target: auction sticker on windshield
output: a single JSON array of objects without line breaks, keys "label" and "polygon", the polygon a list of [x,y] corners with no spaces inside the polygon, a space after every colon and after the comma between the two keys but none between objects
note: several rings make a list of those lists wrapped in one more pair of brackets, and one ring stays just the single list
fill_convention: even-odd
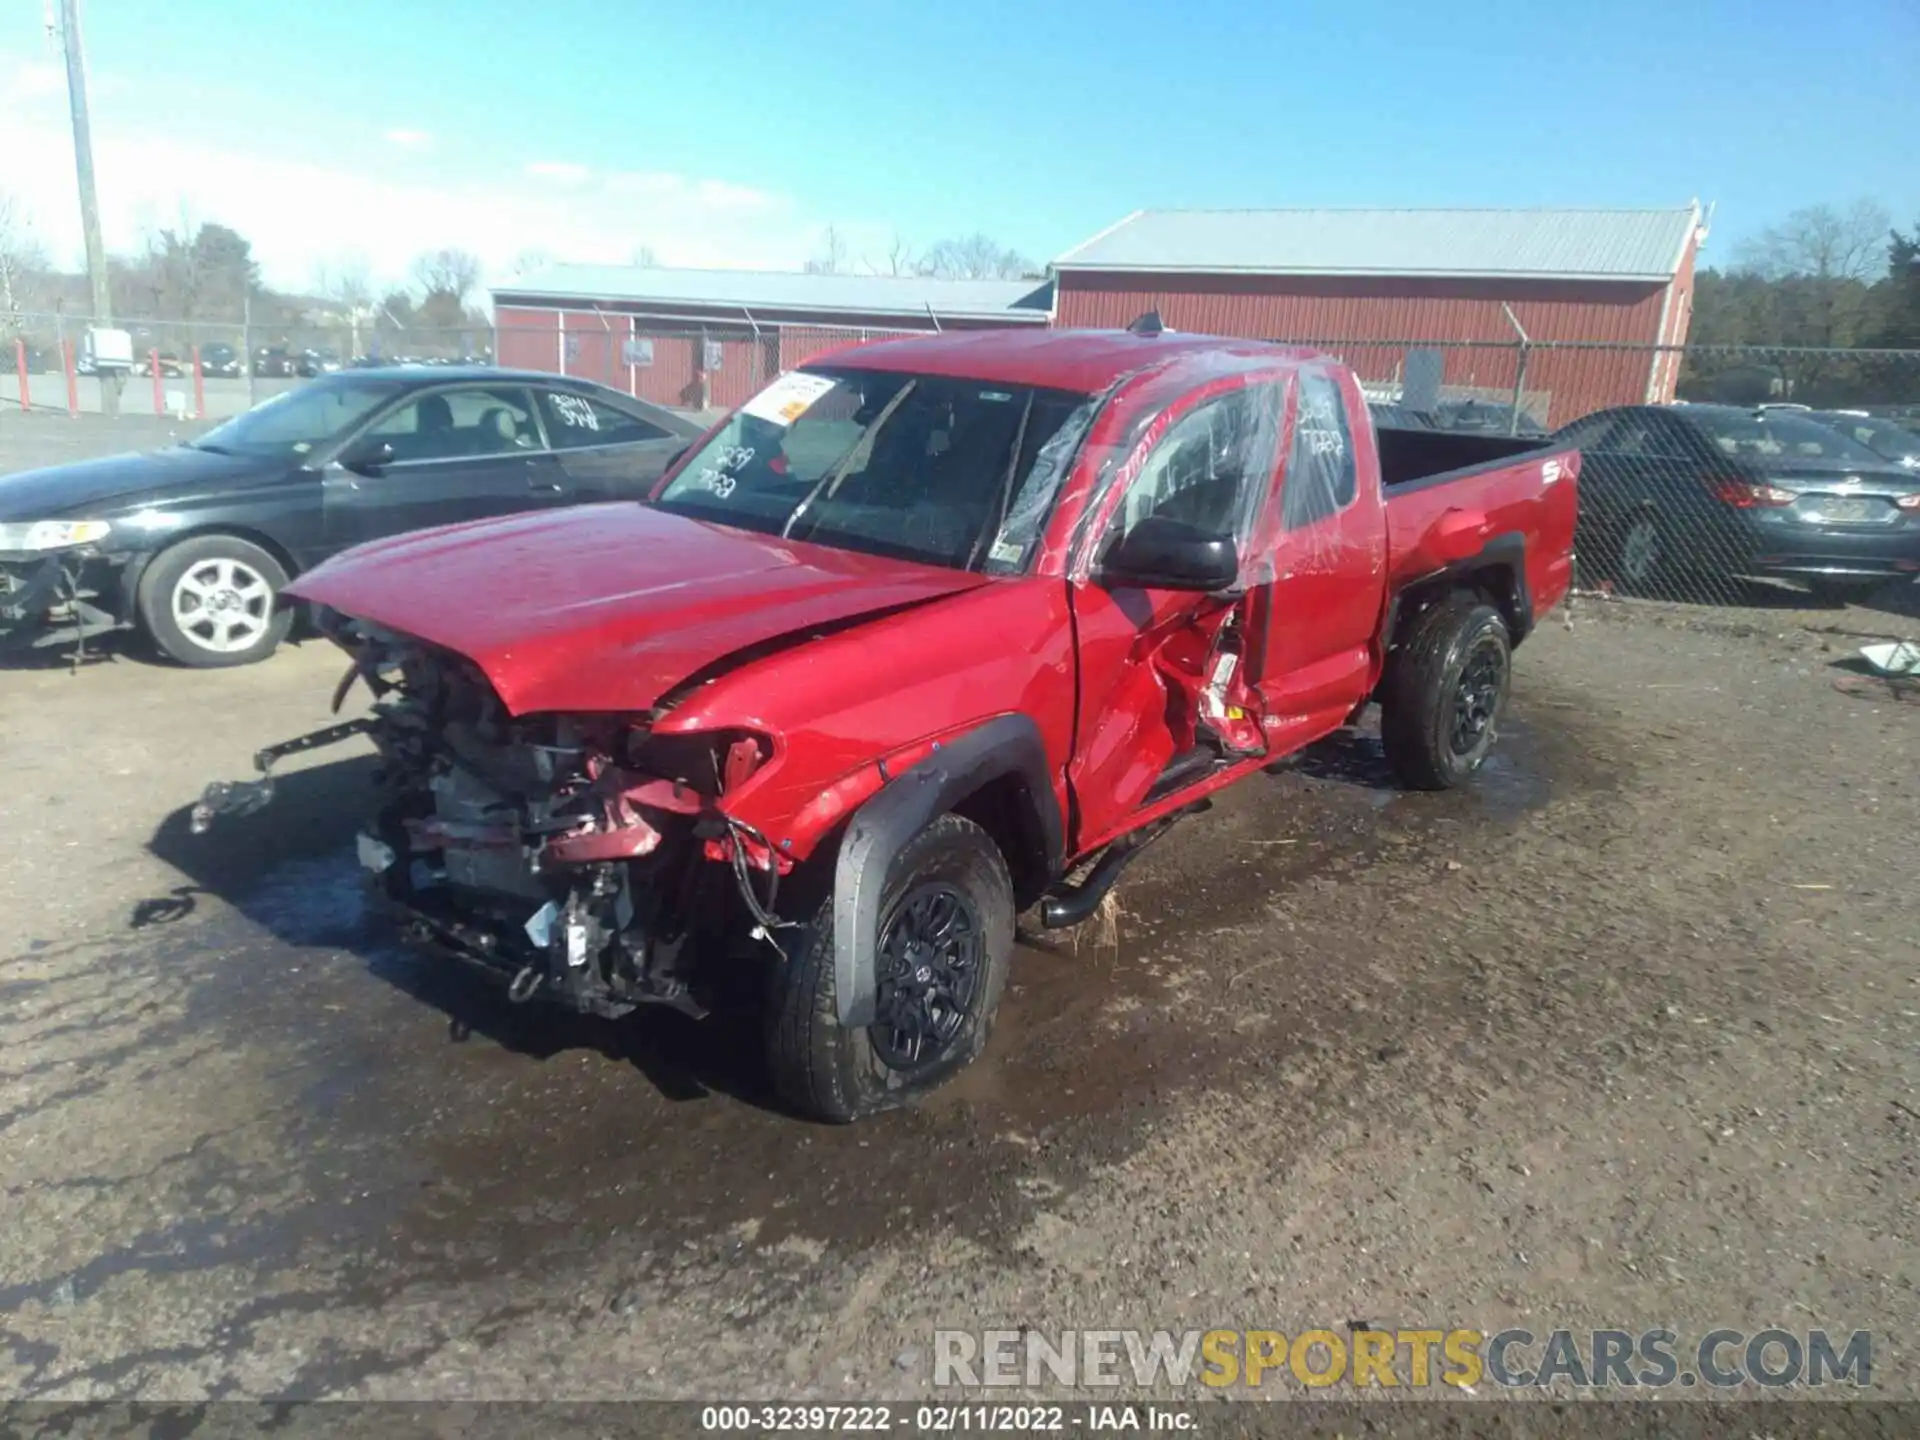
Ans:
[{"label": "auction sticker on windshield", "polygon": [[784,374],[742,406],[743,413],[783,426],[789,426],[839,382],[829,378],[797,371]]}]

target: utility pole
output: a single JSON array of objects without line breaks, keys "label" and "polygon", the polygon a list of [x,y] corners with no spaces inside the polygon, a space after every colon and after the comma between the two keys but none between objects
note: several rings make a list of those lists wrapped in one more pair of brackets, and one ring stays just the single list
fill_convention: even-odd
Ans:
[{"label": "utility pole", "polygon": [[[110,289],[95,185],[84,54],[79,15],[79,0],[59,0],[83,231],[92,295],[93,325],[109,327],[112,316]],[[110,374],[96,371],[103,412],[110,416],[119,414],[120,389],[124,377],[117,372]]]}]

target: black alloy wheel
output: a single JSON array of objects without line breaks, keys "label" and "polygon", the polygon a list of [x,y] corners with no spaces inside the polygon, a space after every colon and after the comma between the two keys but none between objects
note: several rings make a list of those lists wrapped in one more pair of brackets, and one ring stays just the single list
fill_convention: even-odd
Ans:
[{"label": "black alloy wheel", "polygon": [[1494,723],[1504,693],[1508,660],[1506,648],[1491,636],[1483,636],[1466,663],[1455,691],[1453,722],[1450,738],[1451,752],[1458,757],[1471,756],[1481,748],[1490,726]]},{"label": "black alloy wheel", "polygon": [[876,1005],[879,1018],[868,1033],[876,1056],[890,1068],[909,1076],[946,1061],[964,1027],[984,970],[985,931],[975,906],[958,888],[940,881],[929,881],[909,892],[882,933]]}]

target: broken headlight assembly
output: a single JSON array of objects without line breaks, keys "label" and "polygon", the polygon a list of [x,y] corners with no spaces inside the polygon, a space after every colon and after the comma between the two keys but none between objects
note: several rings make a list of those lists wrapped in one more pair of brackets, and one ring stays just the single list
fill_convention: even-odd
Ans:
[{"label": "broken headlight assembly", "polygon": [[585,714],[510,715],[480,669],[464,658],[329,614],[322,627],[354,655],[355,665],[336,693],[336,709],[356,682],[373,695],[372,713],[260,752],[257,780],[211,786],[195,811],[192,827],[204,830],[218,814],[249,814],[271,801],[278,758],[365,733],[379,752],[373,805],[357,841],[358,860],[392,904],[409,936],[510,979],[514,1000],[542,995],[583,1011],[613,1016],[650,1002],[699,1011],[691,982],[696,933],[720,942],[745,935],[778,948],[775,904],[787,860],[757,828],[729,813],[728,802],[775,756],[772,737],[738,730],[681,735],[653,733],[650,717]]},{"label": "broken headlight assembly", "polygon": [[106,538],[113,527],[105,520],[45,520],[41,521],[0,523],[0,551],[19,553],[43,552],[71,548],[94,543]]}]

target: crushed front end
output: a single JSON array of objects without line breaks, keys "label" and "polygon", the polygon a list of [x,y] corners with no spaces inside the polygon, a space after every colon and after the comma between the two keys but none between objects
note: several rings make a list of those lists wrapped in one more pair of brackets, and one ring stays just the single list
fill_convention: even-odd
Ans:
[{"label": "crushed front end", "polygon": [[122,628],[131,606],[125,593],[126,555],[103,555],[90,546],[50,552],[0,551],[0,650],[69,644],[82,645],[86,639]]},{"label": "crushed front end", "polygon": [[373,806],[357,842],[358,855],[411,939],[475,964],[507,983],[513,1000],[544,999],[585,1013],[617,1017],[649,1002],[705,1013],[694,962],[717,942],[735,944],[749,934],[770,938],[781,863],[761,836],[726,814],[716,801],[766,759],[766,742],[752,736],[654,736],[644,715],[510,716],[479,669],[461,656],[354,622],[340,622],[331,633],[355,658],[338,700],[359,679],[373,691],[372,715],[260,753],[258,781],[210,786],[194,822],[203,829],[217,813],[256,810],[272,798],[271,763],[281,755],[358,733],[369,734],[379,753]]}]

